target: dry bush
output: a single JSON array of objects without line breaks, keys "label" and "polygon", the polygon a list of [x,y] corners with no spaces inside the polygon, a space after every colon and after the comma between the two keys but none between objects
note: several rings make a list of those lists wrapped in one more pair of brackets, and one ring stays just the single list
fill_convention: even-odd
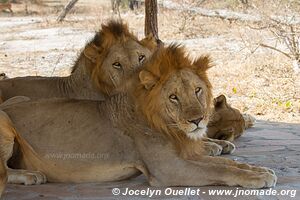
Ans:
[{"label": "dry bush", "polygon": [[260,46],[263,47],[271,49],[281,53],[291,60],[292,65],[295,72],[295,73],[299,73],[300,71],[300,48],[299,50],[300,44],[300,27],[296,25],[289,23],[283,23],[279,21],[274,20],[270,20],[273,21],[269,24],[268,29],[275,37],[278,42],[279,43],[286,47],[286,50],[282,50],[278,48],[275,46],[271,46],[267,44],[261,43]]}]

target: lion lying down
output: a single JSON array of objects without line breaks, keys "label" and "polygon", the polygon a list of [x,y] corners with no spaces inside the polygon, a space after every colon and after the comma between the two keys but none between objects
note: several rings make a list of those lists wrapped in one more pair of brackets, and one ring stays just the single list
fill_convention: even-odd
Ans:
[{"label": "lion lying down", "polygon": [[[14,96],[24,95],[32,99],[62,97],[80,99],[103,100],[108,96],[122,91],[125,81],[141,63],[143,63],[152,53],[156,46],[156,42],[152,36],[149,36],[139,42],[134,35],[129,32],[127,25],[121,22],[111,21],[106,25],[102,25],[102,28],[85,47],[73,68],[72,74],[68,77],[23,77],[8,79],[5,73],[0,73],[0,80],[7,79],[4,81],[0,81],[0,103]],[[227,110],[223,109],[210,121],[208,128],[208,137],[215,139],[223,139],[233,141],[232,135],[240,135],[244,129],[242,119],[237,112],[232,112],[230,108]],[[222,142],[223,150],[216,146],[210,150],[212,155],[219,155],[221,152],[224,153],[232,152],[234,148],[232,144],[226,144]],[[232,146],[227,151],[223,145]],[[235,121],[231,127],[230,125],[234,119]]]},{"label": "lion lying down", "polygon": [[2,74],[0,78],[0,94],[1,102],[15,96],[28,96],[31,100],[45,98],[68,98],[77,99],[104,100],[108,96],[120,91],[124,82],[133,72],[141,64],[150,57],[155,46],[156,42],[151,35],[139,41],[128,29],[127,25],[121,22],[115,21],[109,21],[107,25],[103,25],[100,31],[96,33],[93,39],[87,44],[74,65],[71,75],[67,77],[21,77],[8,79],[4,78],[6,74]]},{"label": "lion lying down", "polygon": [[214,107],[207,126],[207,135],[209,138],[223,140],[232,141],[242,135],[245,129],[252,127],[256,119],[250,115],[246,114],[241,114],[239,110],[233,108],[228,104],[225,95],[220,95],[214,99]]},{"label": "lion lying down", "polygon": [[[192,63],[186,56],[183,48],[172,45],[168,47],[162,47],[131,79],[132,87],[127,94],[118,94],[103,102],[71,100],[49,100],[31,101],[8,106],[1,111],[0,120],[0,143],[1,161],[7,170],[1,170],[0,189],[4,187],[7,178],[8,183],[33,184],[39,184],[48,182],[98,182],[124,180],[142,173],[147,177],[150,185],[155,186],[193,186],[218,185],[239,186],[253,188],[273,187],[277,179],[275,174],[271,169],[240,163],[221,157],[211,157],[204,154],[193,157],[194,161],[185,159],[181,155],[191,156],[189,149],[184,148],[186,144],[192,144],[198,149],[203,149],[203,141],[196,140],[204,135],[209,116],[210,105],[212,101],[211,88],[206,72],[210,66],[208,57],[201,57]],[[72,155],[83,155],[87,153],[93,155],[88,157],[80,156],[73,157]]]}]

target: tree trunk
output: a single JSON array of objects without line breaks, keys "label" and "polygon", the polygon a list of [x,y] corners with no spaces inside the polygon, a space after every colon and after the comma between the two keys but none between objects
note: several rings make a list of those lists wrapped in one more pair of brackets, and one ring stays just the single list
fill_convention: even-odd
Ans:
[{"label": "tree trunk", "polygon": [[145,31],[144,29],[145,36],[146,36],[152,33],[156,40],[159,40],[158,33],[157,15],[158,10],[157,5],[157,0],[145,0]]},{"label": "tree trunk", "polygon": [[57,21],[61,22],[62,21],[63,21],[65,17],[68,13],[74,6],[77,2],[79,0],[70,0],[64,8],[63,11],[62,11],[57,19]]}]

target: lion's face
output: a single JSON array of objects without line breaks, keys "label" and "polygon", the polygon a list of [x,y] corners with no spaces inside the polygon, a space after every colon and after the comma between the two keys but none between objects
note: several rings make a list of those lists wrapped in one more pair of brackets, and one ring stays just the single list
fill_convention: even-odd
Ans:
[{"label": "lion's face", "polygon": [[142,85],[142,89],[145,93],[140,100],[142,101],[144,113],[152,124],[158,128],[160,128],[165,125],[167,129],[176,129],[185,134],[188,138],[197,139],[205,135],[206,131],[206,127],[209,117],[211,101],[211,86],[206,74],[206,70],[210,67],[209,57],[201,57],[193,63],[186,57],[184,52],[181,47],[175,46],[171,46],[162,49],[160,53],[152,58],[148,64],[147,62],[145,69],[140,72],[139,78]]},{"label": "lion's face", "polygon": [[160,97],[158,97],[161,102],[161,111],[160,115],[163,116],[164,120],[172,125],[176,126],[184,132],[191,138],[196,139],[204,135],[206,131],[206,126],[208,122],[208,105],[206,100],[208,89],[204,82],[190,69],[184,69],[175,73],[166,81],[161,90]]},{"label": "lion's face", "polygon": [[228,104],[225,96],[224,95],[220,95],[214,99],[214,107],[207,128],[207,136],[214,139],[226,140],[233,141],[234,139],[242,134],[245,128],[245,121],[242,114],[241,114],[239,110],[232,107]]},{"label": "lion's face", "polygon": [[150,35],[140,41],[130,32],[127,25],[119,21],[111,21],[106,25],[102,25],[101,31],[97,33],[92,41],[84,48],[84,55],[90,63],[89,72],[90,72],[92,81],[95,87],[107,95],[111,95],[123,91],[126,82],[137,69],[142,64],[149,58],[156,47],[156,41],[152,35]]},{"label": "lion's face", "polygon": [[123,43],[114,44],[109,50],[105,59],[100,68],[99,72],[101,73],[102,79],[105,85],[109,86],[110,88],[114,88],[114,92],[118,92],[122,90],[125,82],[141,64],[143,64],[151,55],[151,51],[147,48],[143,46],[135,40],[129,40]]}]

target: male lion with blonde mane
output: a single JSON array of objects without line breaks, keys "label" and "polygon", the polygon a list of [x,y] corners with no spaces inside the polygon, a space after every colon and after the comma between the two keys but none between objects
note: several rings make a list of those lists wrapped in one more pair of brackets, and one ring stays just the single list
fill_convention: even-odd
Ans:
[{"label": "male lion with blonde mane", "polygon": [[[193,62],[187,57],[183,48],[176,45],[162,47],[134,74],[130,80],[128,93],[115,95],[103,102],[72,100],[56,100],[50,99],[26,102],[12,105],[4,108],[0,115],[0,146],[1,166],[5,166],[5,170],[1,170],[0,187],[2,191],[6,180],[10,183],[28,184],[39,184],[47,182],[99,182],[125,180],[143,173],[151,186],[194,186],[217,185],[239,186],[251,188],[273,187],[277,179],[275,173],[270,169],[236,162],[226,158],[203,155],[198,155],[195,160],[184,159],[181,154],[186,150],[181,143],[187,144],[196,141],[199,146],[206,142],[196,140],[204,134],[209,116],[212,99],[211,92],[211,86],[206,73],[210,66],[208,57],[201,57]],[[95,155],[89,158],[81,157],[61,159],[63,155],[84,154],[87,153]]]},{"label": "male lion with blonde mane", "polygon": [[109,96],[121,91],[125,81],[137,67],[145,61],[150,56],[154,46],[155,41],[153,37],[149,36],[140,41],[129,31],[127,25],[119,21],[109,21],[106,25],[102,25],[101,30],[95,34],[94,38],[87,44],[81,53],[73,68],[71,75],[67,77],[22,77],[0,80],[0,93],[3,101],[15,96],[28,96],[31,100],[45,98],[66,98],[79,99],[102,100]]}]

